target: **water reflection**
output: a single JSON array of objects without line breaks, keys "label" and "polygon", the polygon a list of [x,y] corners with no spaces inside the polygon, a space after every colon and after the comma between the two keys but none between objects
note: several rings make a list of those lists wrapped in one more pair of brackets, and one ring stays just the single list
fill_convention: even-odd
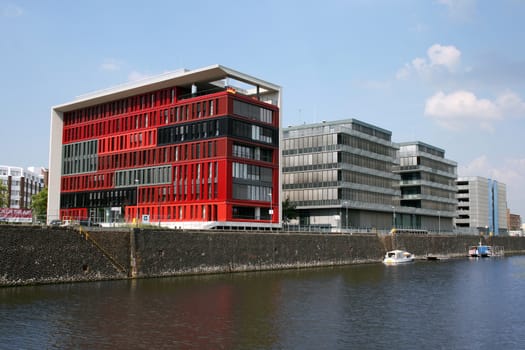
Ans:
[{"label": "water reflection", "polygon": [[504,259],[418,263],[405,266],[384,266],[379,264],[300,270],[207,276],[57,285],[0,289],[0,348],[99,348],[252,349],[303,349],[392,348],[419,349],[424,347],[466,349],[473,347],[486,348],[498,347],[511,348],[525,340],[521,311],[525,308],[525,302],[521,296],[525,281],[525,257],[513,257]]}]

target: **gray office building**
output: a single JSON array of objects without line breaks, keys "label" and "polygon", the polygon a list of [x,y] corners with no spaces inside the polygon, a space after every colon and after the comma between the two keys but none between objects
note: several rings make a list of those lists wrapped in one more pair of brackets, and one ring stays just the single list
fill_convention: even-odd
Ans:
[{"label": "gray office building", "polygon": [[369,231],[380,230],[388,230],[392,227],[395,210],[399,205],[400,192],[399,187],[399,175],[392,171],[396,163],[397,146],[391,141],[391,132],[355,119],[337,121],[289,127],[283,130],[282,162],[283,166],[283,199],[289,198],[296,206],[299,217],[291,222],[292,226],[335,232],[360,229]]},{"label": "gray office building", "polygon": [[399,174],[401,179],[400,186],[401,193],[399,213],[396,217],[396,227],[419,229],[435,232],[452,232],[457,203],[456,194],[457,163],[451,160],[445,159],[445,150],[415,140],[415,142],[399,143],[399,166],[395,167],[394,171]]},{"label": "gray office building", "polygon": [[472,233],[492,234],[499,235],[508,233],[507,210],[506,185],[495,180],[476,176],[470,177],[459,177],[457,180],[457,196],[458,200],[457,211],[456,226],[459,230],[463,230]]}]

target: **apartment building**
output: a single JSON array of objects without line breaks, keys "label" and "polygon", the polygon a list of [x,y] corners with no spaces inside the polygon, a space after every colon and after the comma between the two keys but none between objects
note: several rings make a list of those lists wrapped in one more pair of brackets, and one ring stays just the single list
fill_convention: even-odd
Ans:
[{"label": "apartment building", "polygon": [[14,166],[0,165],[0,181],[5,187],[7,191],[6,195],[6,208],[21,209],[30,209],[32,202],[32,196],[40,192],[44,188],[47,170],[33,167],[25,169],[21,167]]}]

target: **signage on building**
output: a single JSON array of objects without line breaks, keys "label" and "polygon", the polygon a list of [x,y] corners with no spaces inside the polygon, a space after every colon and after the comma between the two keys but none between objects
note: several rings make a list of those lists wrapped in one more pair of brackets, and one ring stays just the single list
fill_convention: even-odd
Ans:
[{"label": "signage on building", "polygon": [[26,209],[4,208],[0,208],[0,221],[14,223],[32,223],[32,209]]}]

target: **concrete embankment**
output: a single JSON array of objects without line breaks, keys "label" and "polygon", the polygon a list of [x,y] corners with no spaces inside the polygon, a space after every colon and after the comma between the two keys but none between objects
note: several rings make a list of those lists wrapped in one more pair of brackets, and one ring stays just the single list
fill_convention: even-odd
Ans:
[{"label": "concrete embankment", "polygon": [[[448,235],[430,236],[397,236],[271,233],[237,232],[209,232],[138,229],[115,230],[58,228],[0,225],[0,286],[8,286],[47,283],[169,276],[310,267],[380,262],[387,250],[398,248],[406,249],[420,258],[430,256],[454,258],[466,256],[467,247],[478,243],[481,237]],[[525,254],[525,238],[515,237],[489,237],[485,244],[504,246],[506,253]]]}]

